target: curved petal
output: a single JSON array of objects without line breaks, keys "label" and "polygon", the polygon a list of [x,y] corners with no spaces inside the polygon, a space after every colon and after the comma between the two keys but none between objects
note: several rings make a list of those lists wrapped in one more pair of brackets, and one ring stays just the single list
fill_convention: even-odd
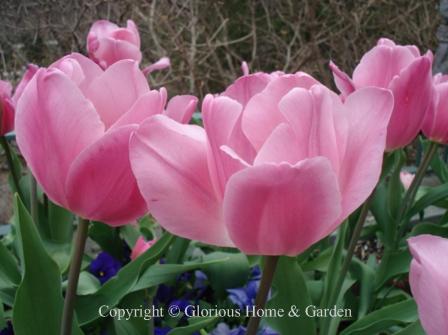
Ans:
[{"label": "curved petal", "polygon": [[119,29],[119,26],[107,20],[96,20],[92,25],[89,31],[89,33],[93,33],[98,36],[100,37],[105,36],[107,36],[111,34],[117,29]]},{"label": "curved petal", "polygon": [[85,218],[92,220],[101,221],[113,226],[126,224],[144,215],[147,210],[146,204],[139,191],[135,178],[132,173],[129,160],[129,141],[131,134],[139,127],[135,125],[128,125],[106,133],[103,137],[87,148],[78,156],[71,166],[67,176],[66,188],[68,205],[72,211]]},{"label": "curved petal", "polygon": [[336,64],[331,61],[330,60],[329,66],[332,72],[335,84],[343,96],[345,97],[350,94],[355,90],[355,87],[353,82],[347,74],[341,70],[339,68]]},{"label": "curved petal", "polygon": [[28,64],[27,68],[22,78],[19,83],[15,89],[14,94],[12,97],[13,104],[16,105],[23,92],[25,88],[28,84],[29,82],[36,73],[38,71],[39,67],[33,64]]},{"label": "curved petal", "polygon": [[346,217],[365,201],[376,185],[380,176],[385,145],[387,125],[393,108],[393,98],[389,90],[377,88],[363,88],[349,95],[338,116],[339,118],[335,124],[337,128],[337,135],[340,153],[339,185],[343,199],[343,207],[342,218]]},{"label": "curved petal", "polygon": [[211,95],[207,95],[203,102],[202,109],[202,113],[205,130],[207,134],[208,144],[208,153],[207,158],[211,177],[215,190],[220,198],[222,198],[227,180],[233,172],[232,165],[232,160],[229,161],[229,156],[223,153],[221,146],[229,144],[229,140],[234,128],[237,124],[242,108],[240,104],[234,100],[224,96],[214,97]]},{"label": "curved petal", "polygon": [[448,333],[448,276],[444,270],[448,267],[448,261],[446,256],[448,252],[448,240],[440,237],[428,235],[422,235],[413,237],[408,240],[410,250],[414,258],[411,263],[410,276],[410,284],[412,293],[417,303],[419,315],[421,323],[427,334],[432,335],[442,335]]},{"label": "curved petal", "polygon": [[417,135],[421,128],[424,117],[431,100],[432,90],[431,63],[427,57],[424,56],[417,59],[408,67],[401,72],[399,76],[395,77],[390,84],[390,88],[394,95],[395,107],[388,126],[387,145],[387,150],[392,150],[409,144]]},{"label": "curved petal", "polygon": [[107,129],[117,120],[129,110],[138,98],[149,91],[149,87],[146,78],[139,69],[137,63],[131,60],[123,60],[115,63],[111,66],[100,76],[93,81],[86,92],[86,97],[91,100]]},{"label": "curved petal", "polygon": [[282,75],[271,80],[264,90],[251,98],[244,110],[242,117],[242,128],[247,137],[257,151],[262,145],[275,127],[281,123],[286,121],[278,109],[278,104],[282,97],[292,89],[296,87],[300,87],[309,88],[311,81],[316,82],[313,78],[302,73],[290,75]]},{"label": "curved petal", "polygon": [[395,76],[400,74],[400,71],[410,65],[415,59],[415,57],[409,49],[403,46],[397,46],[391,47],[384,44],[380,44],[369,51],[363,56],[359,64],[354,70],[352,78],[357,88],[372,86],[387,88],[390,82]]},{"label": "curved petal", "polygon": [[155,71],[162,70],[171,66],[170,58],[166,57],[162,57],[157,61],[155,63],[151,64],[143,69],[142,72],[146,75],[150,73]]},{"label": "curved petal", "polygon": [[2,136],[14,130],[14,108],[12,100],[8,97],[2,98],[0,95],[0,136]]},{"label": "curved petal", "polygon": [[142,123],[145,119],[151,116],[158,114],[162,114],[166,100],[165,102],[165,94],[156,90],[152,90],[147,93],[139,97],[135,102],[127,113],[122,116],[110,127],[108,131],[115,129],[124,125],[134,124],[138,124]]},{"label": "curved petal", "polygon": [[271,76],[265,73],[260,72],[249,75],[245,75],[240,77],[221,94],[237,101],[244,107],[245,107],[250,99],[256,94],[261,92],[271,80],[272,78]]},{"label": "curved petal", "polygon": [[193,114],[196,109],[197,104],[198,100],[195,96],[187,95],[179,95],[170,99],[164,114],[174,120],[181,123],[189,123]]},{"label": "curved petal", "polygon": [[336,177],[327,158],[317,157],[302,161],[293,166],[286,163],[278,165],[265,164],[245,169],[232,176],[227,186],[224,201],[224,217],[232,240],[239,249],[248,254],[275,255],[286,255],[295,256],[328,234],[340,222],[336,222],[341,210],[340,205],[341,200]]},{"label": "curved petal", "polygon": [[65,183],[67,174],[70,166],[79,153],[103,135],[104,127],[91,102],[84,98],[77,86],[58,70],[50,70],[40,69],[28,84],[19,100],[16,111],[16,138],[21,152],[36,179],[51,199],[62,206],[66,205]]},{"label": "curved petal", "polygon": [[442,143],[448,143],[448,112],[447,108],[448,100],[448,83],[445,82],[434,86],[433,91],[433,95],[430,106],[427,111],[424,120],[422,128],[423,133],[429,138],[434,141]]},{"label": "curved petal", "polygon": [[94,44],[96,47],[91,54],[95,60],[97,60],[100,66],[105,69],[111,66],[118,61],[127,59],[135,61],[138,63],[142,60],[142,55],[139,47],[129,42],[112,38],[107,37],[98,39]]},{"label": "curved petal", "polygon": [[151,213],[164,228],[173,233],[183,237],[221,246],[232,246],[225,227],[221,217],[221,205],[215,195],[208,172],[206,152],[207,148],[205,133],[202,128],[194,125],[182,125],[162,115],[157,115],[143,122],[138,130],[132,137],[130,143],[130,153],[131,165],[141,191],[147,203]]}]

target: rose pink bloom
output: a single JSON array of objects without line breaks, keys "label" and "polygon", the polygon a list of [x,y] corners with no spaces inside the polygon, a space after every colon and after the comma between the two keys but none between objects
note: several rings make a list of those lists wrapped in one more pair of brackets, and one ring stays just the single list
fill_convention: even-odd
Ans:
[{"label": "rose pink bloom", "polygon": [[14,93],[12,96],[12,87],[9,82],[0,80],[0,137],[14,130],[14,120],[15,106],[24,89],[33,76],[37,70],[37,66],[30,64],[27,69],[23,77],[16,88]]},{"label": "rose pink bloom", "polygon": [[241,77],[220,96],[207,95],[202,105],[202,113],[205,129],[195,125],[182,125],[160,115],[142,123],[130,141],[131,164],[139,186],[152,214],[165,229],[177,235],[215,245],[237,247],[247,254],[281,255],[296,255],[331,232],[370,195],[379,178],[386,137],[386,129],[393,106],[393,98],[389,91],[377,88],[366,88],[353,93],[342,103],[339,97],[306,73],[286,74],[278,72],[271,74],[257,73]]},{"label": "rose pink bloom", "polygon": [[446,144],[448,141],[448,105],[447,107],[448,99],[448,75],[443,75],[439,73],[433,77],[433,93],[430,106],[427,111],[422,128],[423,133],[430,139],[437,142]]},{"label": "rose pink bloom", "polygon": [[408,171],[401,171],[400,174],[400,179],[402,184],[406,191],[409,188],[415,177],[415,174],[407,172]]},{"label": "rose pink bloom", "polygon": [[134,248],[132,249],[131,256],[130,256],[132,261],[149,249],[156,241],[157,240],[153,240],[147,241],[142,237],[139,237],[135,244]]},{"label": "rose pink bloom", "polygon": [[91,27],[87,37],[87,50],[90,58],[96,61],[102,68],[106,68],[119,60],[128,59],[132,59],[138,62],[143,58],[140,49],[140,38],[137,26],[132,20],[128,20],[126,28],[122,28],[111,22],[106,20],[98,20]]},{"label": "rose pink bloom", "polygon": [[421,128],[422,122],[431,99],[431,67],[433,55],[429,50],[423,57],[416,46],[401,46],[386,38],[382,38],[378,41],[377,45],[365,54],[354,71],[352,79],[330,61],[330,67],[333,72],[335,83],[344,98],[356,90],[365,87],[371,86],[391,89],[394,96],[394,109],[388,127],[386,150],[390,151],[407,145],[416,137]]},{"label": "rose pink bloom", "polygon": [[62,206],[87,219],[102,221],[111,225],[125,224],[146,213],[146,205],[139,192],[129,164],[129,139],[131,134],[144,119],[156,114],[164,114],[180,122],[188,122],[195,108],[197,98],[190,96],[175,96],[164,111],[167,97],[165,89],[150,90],[146,79],[135,61],[129,60],[118,61],[104,71],[93,61],[79,54],[71,54],[57,61],[48,68],[40,68],[27,86],[17,104],[16,131],[18,145],[30,169],[50,199]]},{"label": "rose pink bloom", "polygon": [[428,335],[444,335],[448,334],[448,259],[448,240],[437,236],[427,235],[421,235],[407,239],[413,259],[411,263],[409,276],[411,289],[413,295],[416,301],[421,324]]}]

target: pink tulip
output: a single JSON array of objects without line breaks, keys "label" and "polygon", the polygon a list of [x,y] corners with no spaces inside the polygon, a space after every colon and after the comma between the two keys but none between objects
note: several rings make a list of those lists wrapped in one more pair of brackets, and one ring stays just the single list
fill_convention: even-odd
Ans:
[{"label": "pink tulip", "polygon": [[35,177],[51,200],[62,206],[87,219],[102,221],[111,225],[125,224],[144,214],[147,209],[138,189],[129,164],[129,138],[132,133],[144,119],[157,114],[165,114],[181,122],[188,122],[195,108],[197,98],[190,96],[177,96],[172,99],[165,111],[166,89],[150,90],[146,79],[135,61],[129,60],[118,61],[104,71],[94,62],[79,54],[72,54],[57,61],[48,68],[39,69],[25,89],[17,104],[16,125],[17,141],[21,151]]},{"label": "pink tulip", "polygon": [[409,188],[413,181],[415,177],[415,174],[404,171],[401,171],[400,174],[400,180],[405,190],[409,189]]},{"label": "pink tulip", "polygon": [[394,96],[394,109],[388,127],[386,150],[390,151],[408,145],[417,135],[420,130],[427,109],[431,99],[431,74],[432,54],[429,50],[425,55],[421,56],[417,46],[401,46],[386,38],[382,38],[378,41],[377,45],[365,54],[354,71],[352,79],[330,61],[330,67],[333,72],[335,83],[344,98],[358,89],[371,86],[390,89]]},{"label": "pink tulip", "polygon": [[134,260],[139,256],[149,249],[156,241],[157,240],[153,240],[147,241],[142,237],[139,237],[131,253],[131,260]]},{"label": "pink tulip", "polygon": [[422,128],[423,133],[430,139],[436,142],[447,144],[448,142],[448,105],[447,107],[448,99],[448,75],[443,75],[439,73],[433,77],[433,93],[432,100],[425,117]]},{"label": "pink tulip", "polygon": [[33,76],[37,70],[37,66],[30,64],[28,68],[23,77],[16,88],[14,93],[12,96],[12,87],[9,82],[0,80],[0,136],[3,136],[8,133],[14,130],[14,122],[15,106],[24,89]]},{"label": "pink tulip", "polygon": [[137,26],[132,20],[127,20],[127,28],[122,28],[111,22],[106,20],[98,20],[91,27],[87,37],[87,50],[91,59],[98,63],[104,69],[120,60],[127,59],[131,59],[140,62],[142,57],[140,49],[140,38]]},{"label": "pink tulip", "polygon": [[299,73],[287,75],[277,72],[272,74],[258,73],[241,77],[220,96],[207,95],[202,105],[202,113],[205,129],[195,125],[182,125],[162,116],[157,116],[142,123],[130,141],[131,164],[139,186],[152,214],[165,229],[177,235],[211,244],[238,248],[249,254],[280,255],[296,255],[329,234],[370,195],[379,178],[386,138],[386,129],[393,106],[393,98],[389,91],[377,88],[364,88],[349,96],[344,103],[332,92],[307,74]]},{"label": "pink tulip", "polygon": [[409,278],[412,293],[416,301],[421,324],[427,335],[444,335],[448,334],[448,259],[448,239],[430,235],[420,235],[409,239],[408,242],[413,259],[411,263]]}]

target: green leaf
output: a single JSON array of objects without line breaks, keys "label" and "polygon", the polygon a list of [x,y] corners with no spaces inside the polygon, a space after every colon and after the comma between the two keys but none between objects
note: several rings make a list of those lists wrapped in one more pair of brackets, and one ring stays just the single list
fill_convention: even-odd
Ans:
[{"label": "green leaf", "polygon": [[443,184],[435,187],[428,190],[427,193],[418,200],[416,202],[411,208],[407,216],[408,219],[417,214],[426,208],[447,197],[448,197],[448,182],[447,184]]},{"label": "green leaf", "polygon": [[77,290],[77,294],[79,295],[83,295],[92,294],[98,291],[101,287],[101,285],[98,279],[94,276],[88,272],[84,271],[83,270],[80,274]]},{"label": "green leaf", "polygon": [[221,295],[225,294],[226,289],[241,287],[246,283],[249,276],[250,270],[248,259],[243,253],[233,253],[217,251],[204,256],[204,260],[205,262],[220,260],[227,258],[226,262],[217,264],[213,264],[207,267],[204,271],[207,275],[211,285],[216,292]]},{"label": "green leaf", "polygon": [[16,260],[12,254],[8,250],[0,240],[0,265],[1,263],[0,272],[0,287],[4,287],[10,284],[17,286],[21,280],[21,275]]},{"label": "green leaf", "polygon": [[379,267],[379,271],[377,272],[376,285],[375,284],[376,289],[380,288],[386,281],[398,275],[403,274],[409,272],[409,268],[412,257],[411,256],[408,249],[392,252],[389,252],[385,258],[384,256],[382,261],[386,262],[384,267]]},{"label": "green leaf", "polygon": [[119,230],[103,223],[99,222],[93,222],[89,230],[89,237],[93,239],[101,248],[103,250],[107,252],[113,256],[118,259],[123,259],[123,243],[120,237]]},{"label": "green leaf", "polygon": [[370,209],[376,221],[384,234],[383,243],[389,247],[393,245],[393,240],[395,235],[397,222],[391,218],[391,217],[388,209],[389,205],[387,201],[387,189],[384,181],[381,181],[377,186],[374,191],[372,200],[370,205]]},{"label": "green leaf", "polygon": [[71,243],[74,230],[73,222],[74,220],[74,215],[70,212],[63,208],[58,206],[50,201],[48,201],[48,217],[49,237],[49,241],[62,244],[69,244]]},{"label": "green leaf", "polygon": [[[18,197],[16,195],[14,208],[18,223],[18,235],[22,242],[24,262],[24,276],[17,291],[14,304],[13,317],[13,322],[15,333],[21,335],[59,335],[62,315],[63,302],[61,284],[61,278],[58,266],[47,253],[38,234],[38,232],[29,214]],[[82,334],[81,330],[75,325],[75,320],[73,327],[73,334]]]},{"label": "green leaf", "polygon": [[219,320],[219,317],[198,317],[196,318],[191,318],[189,319],[190,325],[173,329],[167,334],[169,335],[188,335],[200,330],[206,327],[211,325]]},{"label": "green leaf", "polygon": [[410,234],[411,236],[415,236],[425,234],[429,234],[439,236],[446,238],[448,238],[448,226],[442,226],[438,224],[430,223],[420,223],[416,225],[415,225]]},{"label": "green leaf", "polygon": [[203,262],[197,262],[186,264],[156,264],[149,267],[140,277],[138,281],[132,289],[132,291],[136,291],[148,288],[168,282],[174,279],[179,275],[185,272],[194,270],[200,268],[206,269],[211,266],[218,265],[223,265],[230,260],[229,256],[224,258]]},{"label": "green leaf", "polygon": [[2,300],[0,298],[0,330],[6,327],[7,325],[5,318],[4,312],[4,308]]},{"label": "green leaf", "polygon": [[188,248],[190,243],[190,240],[184,238],[178,237],[177,236],[171,248],[167,254],[166,261],[168,263],[181,263]]},{"label": "green leaf", "polygon": [[[305,311],[306,307],[312,304],[307,285],[304,275],[298,263],[294,258],[284,257],[280,257],[278,263],[273,282],[273,295],[267,304],[267,308],[273,308],[277,310],[281,308],[285,310],[286,316],[282,318],[265,318],[266,322],[274,329],[278,331],[283,335],[296,335],[299,328],[302,334],[312,335],[316,333],[315,319],[304,316],[303,311]],[[301,317],[288,317],[287,313],[291,310],[291,306],[296,306],[302,312]]]},{"label": "green leaf", "polygon": [[422,327],[420,323],[420,321],[417,321],[411,324],[407,327],[402,330],[395,333],[395,335],[426,335],[426,334]]},{"label": "green leaf", "polygon": [[84,325],[99,318],[98,309],[104,305],[109,306],[109,309],[117,305],[120,300],[131,291],[138,281],[140,277],[146,269],[160,259],[160,258],[166,251],[174,239],[174,236],[166,232],[155,244],[144,253],[121,269],[116,276],[104,284],[96,293],[77,297],[76,306],[76,310],[80,324]]},{"label": "green leaf", "polygon": [[387,330],[391,326],[404,324],[414,322],[418,320],[417,307],[414,300],[411,299],[384,307],[369,314],[355,322],[341,332],[340,335],[375,335]]}]

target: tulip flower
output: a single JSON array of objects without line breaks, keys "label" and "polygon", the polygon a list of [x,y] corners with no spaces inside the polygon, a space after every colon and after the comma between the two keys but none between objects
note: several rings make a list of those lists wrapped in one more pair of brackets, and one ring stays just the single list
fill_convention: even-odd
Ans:
[{"label": "tulip flower", "polygon": [[445,270],[448,269],[448,240],[437,236],[427,235],[420,235],[409,239],[408,242],[413,259],[411,263],[409,276],[411,289],[413,295],[416,301],[421,324],[427,335],[443,335],[448,334],[448,272]]},{"label": "tulip flower", "polygon": [[248,254],[277,255],[296,255],[329,234],[370,195],[379,178],[386,138],[386,130],[393,107],[393,97],[388,90],[377,88],[364,88],[350,95],[342,103],[337,95],[305,73],[287,74],[276,72],[272,74],[257,73],[241,77],[220,96],[207,95],[202,105],[202,113],[205,129],[195,125],[182,125],[162,116],[156,116],[142,123],[130,140],[131,164],[140,189],[152,214],[163,227],[174,234],[214,245],[236,247]]},{"label": "tulip flower", "polygon": [[71,54],[57,61],[48,68],[39,69],[25,89],[17,104],[16,117],[16,133],[18,146],[30,169],[43,189],[51,200],[86,219],[101,221],[115,226],[128,223],[143,215],[147,211],[145,203],[138,189],[129,164],[129,137],[143,120],[156,114],[164,114],[181,122],[188,122],[195,108],[197,98],[190,96],[177,96],[171,99],[165,111],[166,90],[150,90],[146,79],[135,61],[129,60],[118,61],[104,71],[93,61],[79,54]]},{"label": "tulip flower", "polygon": [[408,171],[401,171],[400,174],[400,180],[405,190],[408,190],[413,181],[415,177],[415,174],[407,172]]},{"label": "tulip flower", "polygon": [[10,83],[6,81],[0,80],[0,136],[2,136],[14,129],[14,122],[15,106],[23,91],[23,90],[31,79],[37,70],[37,66],[30,64],[21,80],[12,95],[12,87]]},{"label": "tulip flower", "polygon": [[140,50],[140,37],[137,26],[132,20],[128,20],[126,28],[122,28],[111,22],[106,20],[98,20],[91,27],[87,37],[87,50],[90,57],[104,69],[116,62],[125,59],[132,59],[138,62],[143,58]]},{"label": "tulip flower", "polygon": [[433,78],[433,94],[432,99],[424,120],[422,128],[423,133],[430,139],[436,142],[445,144],[448,143],[448,110],[447,106],[448,98],[448,76],[438,73]]},{"label": "tulip flower", "polygon": [[156,240],[145,241],[144,237],[139,237],[136,242],[134,247],[132,250],[130,258],[131,258],[132,261],[149,249],[156,241]]},{"label": "tulip flower", "polygon": [[330,61],[330,67],[333,72],[335,83],[344,98],[358,89],[371,86],[390,89],[394,96],[394,109],[388,127],[386,150],[390,151],[408,145],[417,135],[421,128],[424,117],[431,100],[431,67],[433,56],[430,50],[423,56],[416,46],[401,46],[386,38],[382,38],[378,41],[377,45],[365,54],[354,71],[352,79]]}]

